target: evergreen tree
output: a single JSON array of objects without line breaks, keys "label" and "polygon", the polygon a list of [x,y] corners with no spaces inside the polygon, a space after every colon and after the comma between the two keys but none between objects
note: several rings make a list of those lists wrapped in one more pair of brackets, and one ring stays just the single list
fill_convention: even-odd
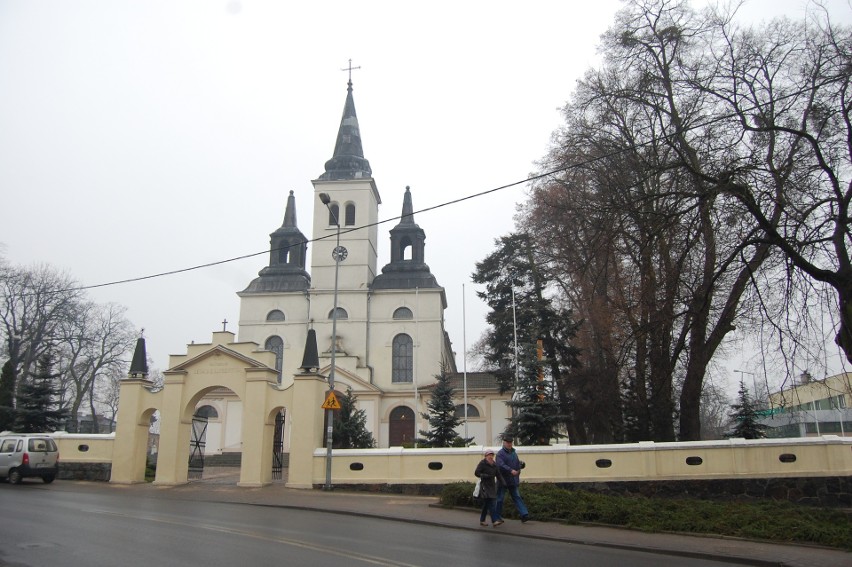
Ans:
[{"label": "evergreen tree", "polygon": [[736,424],[732,432],[728,437],[751,439],[765,438],[767,426],[759,422],[759,418],[756,408],[743,382],[741,380],[739,392],[739,403],[731,406],[735,411],[729,415]]},{"label": "evergreen tree", "polygon": [[366,412],[362,409],[356,409],[357,396],[353,392],[351,388],[347,388],[346,395],[339,398],[341,409],[335,412],[335,422],[333,432],[333,448],[371,448],[375,446],[375,440],[372,434],[366,427]]},{"label": "evergreen tree", "polygon": [[15,380],[13,364],[11,359],[4,364],[0,373],[0,432],[14,429],[15,411],[13,405],[13,401]]},{"label": "evergreen tree", "polygon": [[[572,310],[562,306],[550,291],[557,283],[550,274],[547,260],[536,255],[536,247],[530,234],[521,232],[502,237],[496,241],[497,249],[477,265],[472,278],[474,282],[485,285],[485,291],[476,293],[491,309],[486,318],[490,326],[484,337],[486,361],[497,368],[491,372],[500,380],[501,391],[516,390],[512,407],[515,421],[509,428],[520,427],[524,433],[517,432],[518,437],[526,442],[535,438],[534,444],[548,443],[559,428],[554,419],[561,420],[572,439],[585,438],[578,433],[584,426],[578,422],[577,408],[590,405],[584,397],[603,394],[600,388],[581,383],[573,369],[579,367],[579,350],[572,343],[580,324],[574,322]],[[609,410],[617,413],[611,421],[621,423],[618,404],[610,404]],[[528,410],[535,413],[525,418],[517,414]],[[545,394],[543,404],[538,403],[542,387]],[[548,378],[545,385],[538,379],[542,374]],[[541,341],[541,358],[537,350],[537,341]],[[515,352],[516,333],[518,349],[517,358]]]},{"label": "evergreen tree", "polygon": [[52,372],[53,358],[50,353],[46,353],[39,359],[38,364],[37,374],[19,385],[16,412],[15,429],[20,432],[42,433],[55,431],[59,429],[66,414],[65,410],[60,410],[58,400],[59,390],[54,384],[54,380],[59,375]]},{"label": "evergreen tree", "polygon": [[455,404],[453,400],[454,390],[450,383],[450,375],[442,369],[432,390],[431,397],[427,403],[428,413],[422,413],[422,418],[429,420],[430,430],[420,430],[419,434],[424,437],[418,440],[419,444],[428,447],[454,447],[467,446],[473,438],[463,438],[456,433],[456,428],[463,423],[463,418],[456,415]]},{"label": "evergreen tree", "polygon": [[[518,386],[512,399],[506,403],[512,410],[512,416],[505,433],[514,436],[522,445],[548,445],[553,440],[566,436],[559,432],[560,424],[564,419],[557,390],[552,380],[544,378],[543,367],[547,361],[540,361],[538,368],[519,374]],[[527,352],[525,356],[535,358],[536,352]]]}]

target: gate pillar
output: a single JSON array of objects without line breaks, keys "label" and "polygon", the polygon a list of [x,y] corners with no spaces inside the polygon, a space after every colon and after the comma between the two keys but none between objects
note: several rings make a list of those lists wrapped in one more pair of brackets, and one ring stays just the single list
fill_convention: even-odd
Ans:
[{"label": "gate pillar", "polygon": [[290,458],[287,487],[313,489],[313,454],[316,448],[322,448],[324,411],[322,407],[328,387],[326,377],[316,373],[302,373],[294,375],[293,395],[291,415]]},{"label": "gate pillar", "polygon": [[184,371],[166,371],[165,376],[165,382],[162,392],[163,403],[160,418],[160,443],[157,468],[154,484],[172,485],[179,484],[186,484],[188,480],[188,467],[190,436],[192,423],[190,415],[184,421]]},{"label": "gate pillar", "polygon": [[272,442],[274,423],[270,424],[268,417],[269,411],[267,402],[271,386],[277,378],[277,374],[269,375],[269,369],[262,369],[259,373],[247,373],[246,377],[243,414],[242,421],[242,461],[238,486],[249,487],[259,487],[271,483],[272,469],[272,455],[270,449]]},{"label": "gate pillar", "polygon": [[150,397],[149,389],[153,383],[145,379],[131,378],[120,381],[120,398],[122,411],[118,412],[112,460],[110,482],[122,484],[139,483],[145,482],[146,453],[147,449],[149,424],[144,422],[146,406],[144,401]]}]

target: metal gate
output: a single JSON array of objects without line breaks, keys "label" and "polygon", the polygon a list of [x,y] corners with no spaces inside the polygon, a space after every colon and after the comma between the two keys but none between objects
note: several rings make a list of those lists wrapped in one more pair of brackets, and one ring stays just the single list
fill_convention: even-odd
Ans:
[{"label": "metal gate", "polygon": [[282,480],[282,473],[284,457],[284,427],[285,415],[284,411],[280,411],[276,416],[273,444],[273,451],[272,480]]},{"label": "metal gate", "polygon": [[197,480],[202,479],[204,464],[204,453],[206,442],[206,433],[208,422],[207,416],[194,415],[192,419],[192,426],[190,444],[190,454],[188,466],[188,480]]}]

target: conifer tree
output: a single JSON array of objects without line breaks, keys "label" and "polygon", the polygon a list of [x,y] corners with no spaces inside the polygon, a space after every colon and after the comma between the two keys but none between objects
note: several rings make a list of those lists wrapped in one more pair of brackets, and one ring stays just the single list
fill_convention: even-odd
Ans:
[{"label": "conifer tree", "polygon": [[11,359],[4,364],[0,373],[0,432],[14,429],[15,411],[13,406],[14,390],[14,372]]},{"label": "conifer tree", "polygon": [[[506,403],[512,410],[512,416],[505,433],[514,436],[522,445],[548,445],[553,440],[565,436],[559,432],[560,424],[564,419],[557,391],[552,381],[544,378],[542,373],[534,369],[521,373],[518,378],[518,386],[512,399]],[[534,347],[525,349],[532,352],[526,353],[527,357],[535,357]],[[540,361],[539,369],[545,365],[547,361]]]},{"label": "conifer tree", "polygon": [[765,438],[767,426],[759,422],[759,418],[756,408],[742,380],[741,382],[739,392],[739,403],[731,406],[735,411],[729,415],[735,423],[733,431],[728,437],[751,439]]},{"label": "conifer tree", "polygon": [[362,409],[356,409],[357,396],[353,392],[351,388],[347,388],[346,395],[340,397],[340,410],[335,413],[335,423],[333,433],[333,447],[340,448],[371,448],[375,446],[375,440],[372,434],[366,427],[366,412]]},{"label": "conifer tree", "polygon": [[58,375],[53,372],[53,358],[50,353],[46,353],[38,360],[38,367],[36,375],[20,384],[18,390],[15,425],[16,431],[38,433],[55,431],[59,429],[65,416],[66,412],[59,409],[58,397],[59,391],[53,382]]},{"label": "conifer tree", "polygon": [[455,404],[453,400],[454,390],[450,383],[450,376],[443,368],[432,390],[431,397],[427,403],[428,413],[422,413],[422,418],[427,419],[430,426],[430,430],[420,430],[419,434],[424,437],[418,440],[419,444],[428,447],[451,447],[465,446],[471,442],[472,438],[463,438],[456,433],[456,428],[463,423],[463,418],[456,416]]}]

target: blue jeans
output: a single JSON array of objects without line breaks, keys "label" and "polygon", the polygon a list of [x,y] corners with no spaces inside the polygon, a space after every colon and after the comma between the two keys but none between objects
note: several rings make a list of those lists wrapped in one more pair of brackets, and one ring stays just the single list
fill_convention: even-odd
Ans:
[{"label": "blue jeans", "polygon": [[520,496],[518,486],[508,486],[499,485],[498,489],[495,508],[495,511],[498,517],[502,518],[502,510],[505,492],[508,491],[521,518],[528,516],[528,511],[523,500]]},{"label": "blue jeans", "polygon": [[492,522],[494,522],[500,519],[499,515],[496,514],[495,509],[495,498],[483,498],[483,505],[481,511],[480,522],[485,522],[486,518],[486,514],[490,515]]}]

